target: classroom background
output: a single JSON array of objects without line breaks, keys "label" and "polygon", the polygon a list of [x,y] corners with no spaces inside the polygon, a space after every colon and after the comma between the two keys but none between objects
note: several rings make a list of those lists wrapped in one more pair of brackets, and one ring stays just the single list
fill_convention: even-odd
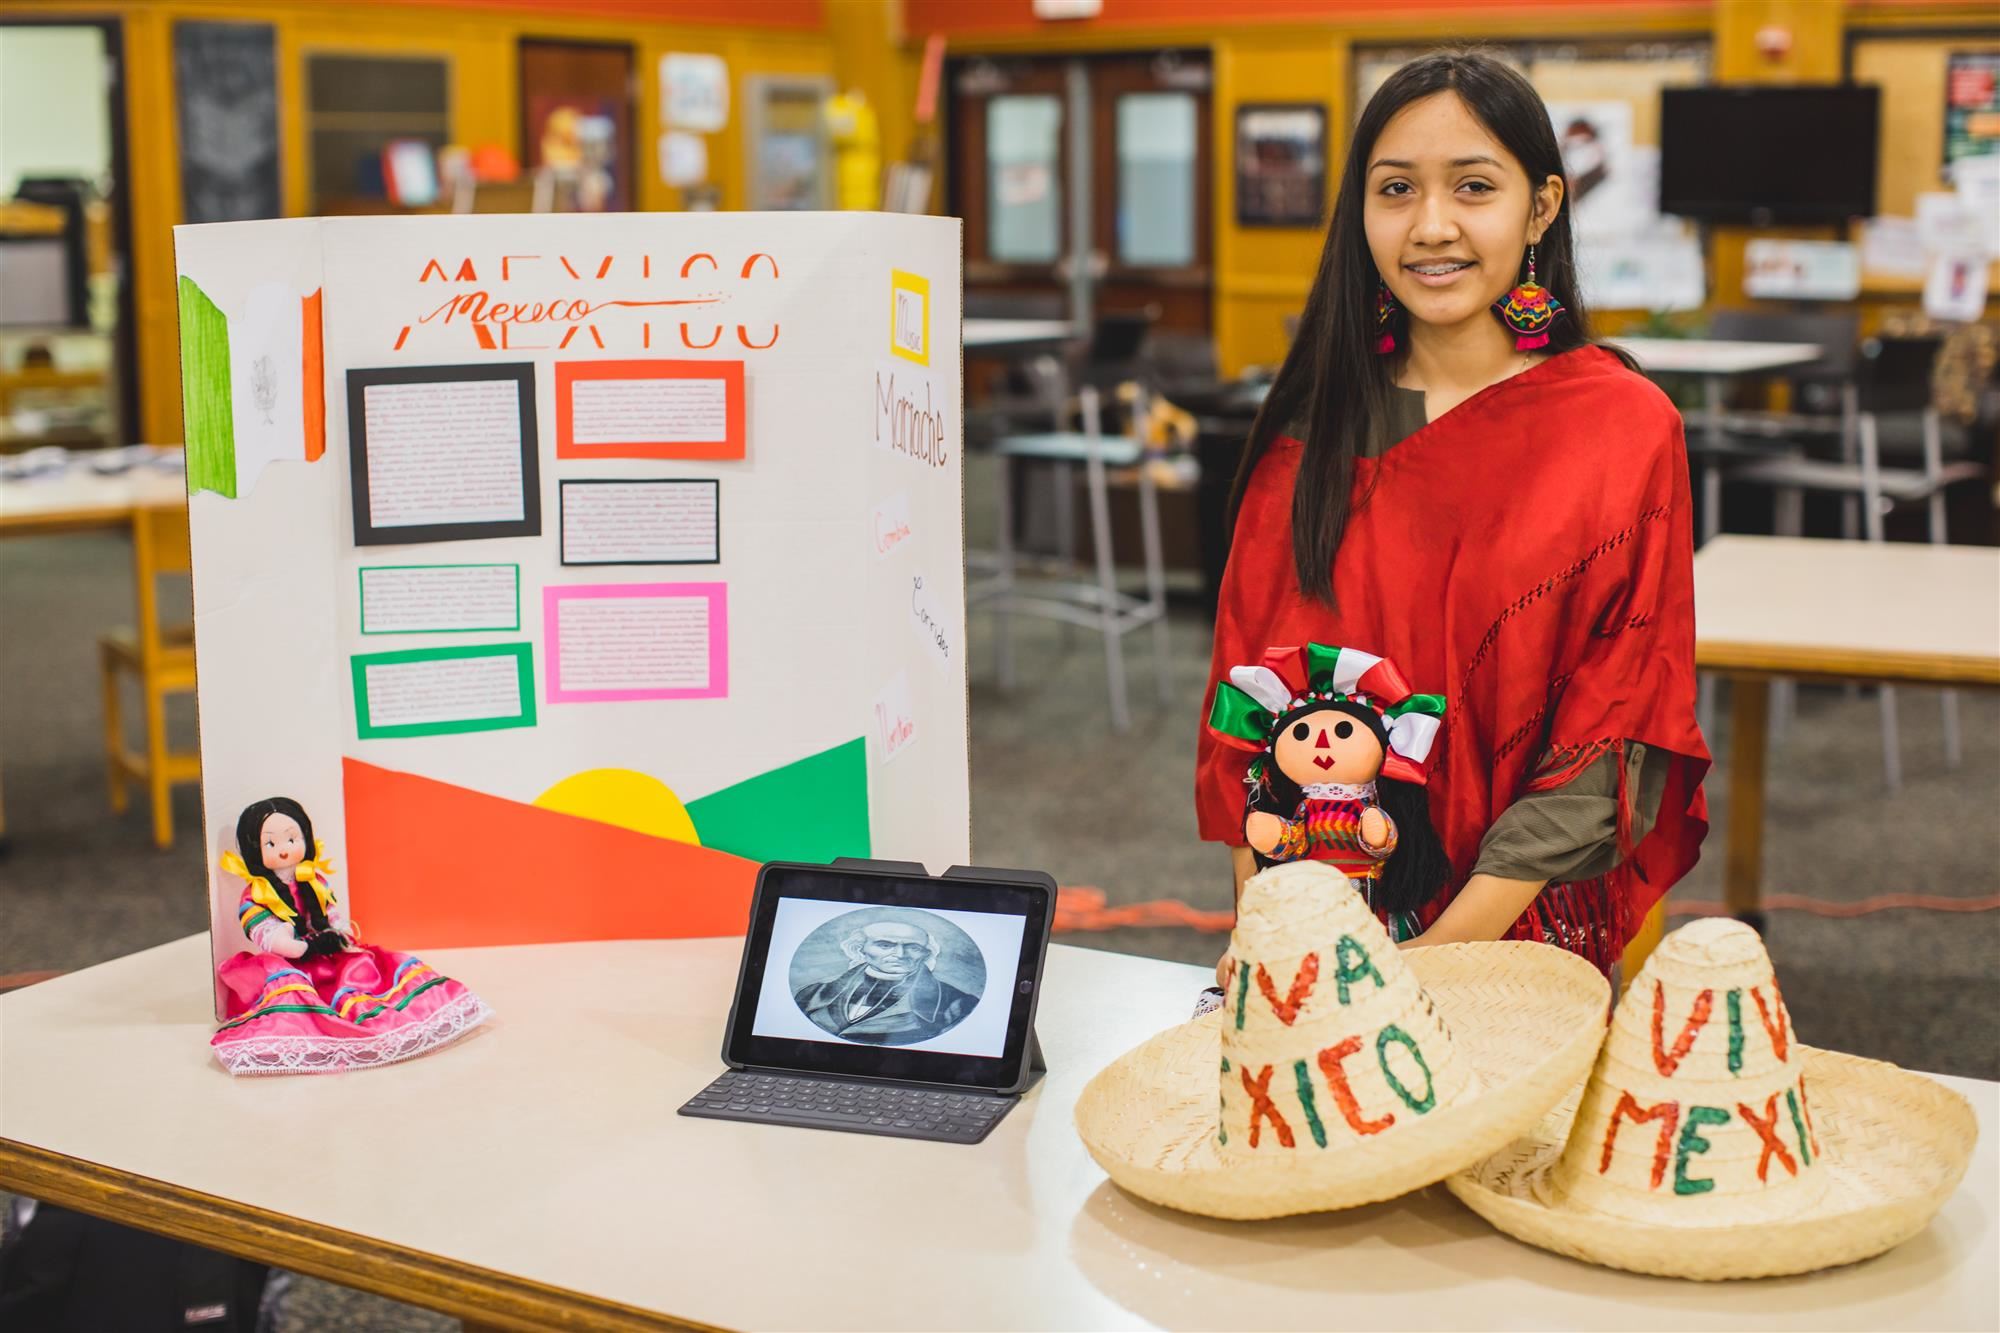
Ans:
[{"label": "classroom background", "polygon": [[[1626,344],[1687,417],[1713,824],[1702,860],[1651,928],[1727,911],[1759,923],[1808,1040],[1934,1072],[2000,1079],[1991,1016],[2000,1005],[2000,645],[1989,560],[1963,552],[2000,543],[2000,16],[1987,0],[1434,0],[1416,5],[1357,0],[269,0],[18,0],[0,11],[0,948],[1,991],[201,932],[207,925],[184,509],[176,537],[182,387],[172,227],[180,223],[367,214],[877,209],[963,218],[967,593],[973,855],[982,863],[1047,869],[1062,886],[1061,941],[1201,963],[1220,955],[1231,913],[1227,852],[1196,840],[1191,790],[1230,475],[1308,291],[1350,128],[1371,91],[1402,62],[1441,44],[1480,44],[1520,67],[1543,95],[1564,149],[1583,274],[1600,335]],[[304,1282],[285,1326],[450,1327],[449,1319]]]}]

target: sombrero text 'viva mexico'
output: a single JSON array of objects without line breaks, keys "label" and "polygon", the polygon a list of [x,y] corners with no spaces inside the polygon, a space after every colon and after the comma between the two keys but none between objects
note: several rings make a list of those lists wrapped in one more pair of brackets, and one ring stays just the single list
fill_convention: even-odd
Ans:
[{"label": "sombrero text 'viva mexico'", "polygon": [[1674,931],[1649,958],[1617,1010],[1588,1084],[1527,1136],[1447,1184],[1458,1198],[1511,1236],[1589,1262],[1666,1276],[1714,1280],[1795,1274],[1856,1261],[1884,1252],[1921,1231],[1957,1186],[1968,1164],[1978,1129],[1966,1099],[1930,1079],[1884,1063],[1807,1047],[1797,1041],[1761,939],[1744,924],[1711,917]]},{"label": "sombrero text 'viva mexico'", "polygon": [[1075,1107],[1077,1128],[1090,1153],[1120,1186],[1155,1203],[1213,1217],[1260,1218],[1349,1207],[1402,1195],[1462,1170],[1528,1129],[1583,1078],[1602,1032],[1609,984],[1589,962],[1556,947],[1523,941],[1451,945],[1400,951],[1344,875],[1325,862],[1299,861],[1268,869],[1244,883],[1232,945],[1233,965],[1225,1008],[1162,1033],[1124,1055],[1090,1081]]}]

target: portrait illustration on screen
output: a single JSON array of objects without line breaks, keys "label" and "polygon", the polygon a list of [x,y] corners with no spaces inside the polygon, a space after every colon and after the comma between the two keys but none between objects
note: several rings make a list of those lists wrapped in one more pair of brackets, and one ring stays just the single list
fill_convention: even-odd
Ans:
[{"label": "portrait illustration on screen", "polygon": [[810,1022],[842,1041],[895,1046],[928,1041],[960,1024],[977,1008],[987,982],[986,962],[977,944],[963,929],[938,915],[911,908],[871,907],[844,913],[820,924],[801,940],[790,962],[788,977],[794,1002]]}]

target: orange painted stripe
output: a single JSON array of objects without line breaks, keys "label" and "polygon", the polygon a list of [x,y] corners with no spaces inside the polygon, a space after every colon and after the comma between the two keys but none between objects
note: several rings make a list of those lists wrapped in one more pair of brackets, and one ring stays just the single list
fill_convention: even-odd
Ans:
[{"label": "orange painted stripe", "polygon": [[325,452],[325,407],[322,310],[322,289],[318,289],[302,299],[303,399],[305,457],[307,462],[317,461]]}]

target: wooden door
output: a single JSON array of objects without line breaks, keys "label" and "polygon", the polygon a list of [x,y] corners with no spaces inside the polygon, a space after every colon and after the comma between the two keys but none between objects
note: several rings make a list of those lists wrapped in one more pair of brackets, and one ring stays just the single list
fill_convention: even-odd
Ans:
[{"label": "wooden door", "polygon": [[949,198],[964,221],[965,276],[967,313],[1003,317],[1064,317],[1070,313],[1068,262],[1074,243],[1070,223],[1070,163],[1065,61],[1060,59],[976,60],[958,63],[951,72],[952,153]]},{"label": "wooden door", "polygon": [[1213,220],[1213,166],[1209,61],[1206,52],[1170,51],[1148,56],[1116,56],[1090,62],[1094,188],[1092,254],[1097,274],[1096,307],[1099,312],[1159,309],[1158,329],[1205,334],[1209,333]]},{"label": "wooden door", "polygon": [[530,171],[552,161],[574,172],[573,187],[558,193],[563,205],[589,211],[629,211],[635,206],[637,161],[634,142],[634,52],[627,44],[524,38],[519,47],[521,130],[521,160]]}]

